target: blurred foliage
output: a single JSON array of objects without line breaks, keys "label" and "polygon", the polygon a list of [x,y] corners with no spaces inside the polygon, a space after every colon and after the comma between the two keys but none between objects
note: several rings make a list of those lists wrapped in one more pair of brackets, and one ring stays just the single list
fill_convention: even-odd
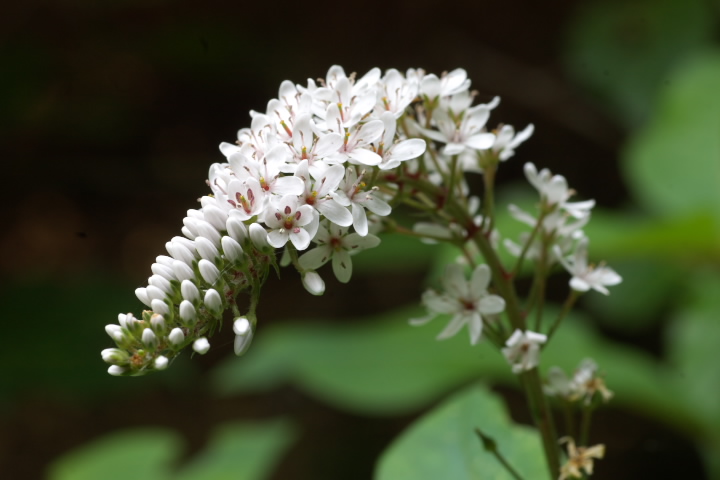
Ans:
[{"label": "blurred foliage", "polygon": [[291,424],[286,421],[275,420],[271,422],[226,424],[217,430],[204,450],[191,458],[189,462],[179,466],[175,465],[182,450],[182,439],[170,430],[145,428],[113,433],[58,459],[49,469],[49,480],[117,480],[131,478],[135,480],[162,480],[167,479],[190,480],[229,480],[233,479],[258,480],[266,478],[281,455],[293,441],[295,434]]},{"label": "blurred foliage", "polygon": [[646,121],[655,111],[654,105],[658,89],[672,82],[670,71],[683,61],[687,55],[712,42],[717,19],[713,14],[713,7],[706,0],[612,0],[580,3],[575,20],[571,25],[564,47],[568,72],[583,86],[596,96],[599,105],[605,105],[620,123],[628,127],[636,127]]},{"label": "blurred foliage", "polygon": [[662,92],[659,98],[656,115],[630,142],[625,154],[628,179],[632,182],[633,190],[645,208],[656,214],[671,217],[693,216],[704,214],[714,217],[716,228],[720,220],[720,122],[720,96],[717,89],[720,84],[720,49],[694,56],[669,78],[673,80]]},{"label": "blurred foliage", "polygon": [[531,428],[513,424],[505,410],[502,399],[489,393],[485,387],[473,386],[456,393],[419,419],[384,452],[378,463],[375,478],[379,480],[413,479],[420,480],[434,480],[442,478],[457,480],[483,479],[488,480],[504,480],[513,478],[500,464],[495,456],[483,448],[483,444],[474,429],[479,428],[482,433],[494,441],[500,454],[524,478],[534,478],[535,473],[545,469],[543,452],[537,432]]}]

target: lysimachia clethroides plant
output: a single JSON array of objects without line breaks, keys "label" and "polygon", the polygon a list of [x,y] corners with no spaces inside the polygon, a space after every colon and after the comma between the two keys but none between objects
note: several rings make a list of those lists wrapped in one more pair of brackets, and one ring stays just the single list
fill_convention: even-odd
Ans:
[{"label": "lysimachia clethroides plant", "polygon": [[[618,284],[622,278],[607,266],[588,263],[588,239],[583,233],[595,201],[575,201],[565,178],[527,162],[523,172],[540,197],[533,214],[509,204],[510,215],[527,226],[527,232],[512,240],[495,229],[496,210],[494,189],[497,170],[533,132],[533,124],[517,132],[511,125],[488,126],[489,117],[499,98],[478,99],[464,70],[457,69],[439,76],[418,69],[381,71],[376,68],[359,78],[333,65],[325,78],[302,85],[284,81],[264,112],[250,112],[250,127],[239,130],[236,141],[219,145],[226,162],[210,165],[207,183],[210,190],[195,209],[188,210],[179,235],[166,242],[167,255],[158,255],[146,287],[136,289],[137,298],[147,307],[141,315],[123,314],[105,329],[117,346],[101,352],[111,375],[140,375],[165,368],[188,346],[200,355],[209,351],[211,338],[228,311],[232,313],[236,355],[241,355],[249,348],[257,326],[256,310],[263,285],[271,271],[290,264],[299,272],[305,289],[313,295],[322,295],[326,286],[316,270],[328,262],[340,283],[351,281],[353,255],[380,245],[380,234],[402,234],[458,247],[458,262],[448,265],[440,282],[441,290],[429,290],[421,297],[429,315],[409,322],[418,326],[439,317],[450,320],[437,338],[446,339],[466,329],[472,346],[484,339],[494,344],[520,379],[542,440],[551,478],[578,478],[592,473],[594,459],[603,457],[604,445],[586,446],[586,428],[568,429],[568,437],[558,438],[548,398],[553,397],[573,415],[573,408],[586,413],[611,397],[593,361],[586,360],[571,378],[554,368],[548,380],[542,381],[538,368],[543,351],[580,294],[591,289],[608,295],[607,287]],[[570,274],[568,298],[556,320],[542,322],[546,277],[555,270],[564,268]],[[519,299],[514,281],[526,262],[534,266],[534,279],[525,299]],[[419,221],[409,226],[392,216],[394,207],[412,208]],[[483,181],[479,197],[471,191],[465,173]],[[499,248],[505,248],[515,259],[510,266],[500,261]]]}]

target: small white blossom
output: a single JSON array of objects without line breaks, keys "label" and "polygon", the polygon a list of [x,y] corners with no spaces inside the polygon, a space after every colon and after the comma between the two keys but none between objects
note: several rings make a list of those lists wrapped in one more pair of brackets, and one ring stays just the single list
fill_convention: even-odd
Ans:
[{"label": "small white blossom", "polygon": [[193,350],[199,354],[204,355],[210,348],[210,344],[206,337],[201,337],[193,342]]},{"label": "small white blossom", "polygon": [[300,257],[299,262],[304,269],[315,270],[323,265],[328,261],[332,259],[333,272],[339,281],[343,283],[349,282],[352,274],[352,268],[351,255],[355,254],[364,249],[377,246],[380,242],[379,238],[371,234],[364,237],[356,233],[348,233],[348,228],[339,226],[333,223],[329,223],[328,229],[321,225],[313,241],[317,243],[317,247],[309,251]]},{"label": "small white blossom", "polygon": [[516,329],[506,342],[506,347],[501,350],[503,354],[511,365],[513,373],[518,374],[533,369],[539,365],[540,345],[544,344],[547,339],[546,335],[530,331],[523,331]]},{"label": "small white blossom", "polygon": [[491,279],[491,273],[489,267],[483,264],[478,266],[473,270],[470,281],[466,280],[462,265],[452,264],[447,267],[441,282],[445,290],[442,294],[431,290],[425,292],[422,297],[423,303],[431,313],[426,317],[411,320],[411,325],[421,325],[431,320],[440,314],[453,314],[452,319],[445,329],[437,336],[439,340],[454,336],[463,326],[467,325],[469,330],[471,344],[475,345],[479,341],[483,326],[483,316],[492,315],[500,313],[505,310],[505,300],[500,296],[488,293],[487,289]]},{"label": "small white blossom", "polygon": [[555,252],[562,264],[572,276],[569,283],[572,289],[581,292],[585,292],[591,289],[595,290],[606,295],[610,294],[605,286],[612,286],[621,283],[622,277],[609,267],[601,266],[596,266],[588,264],[587,253],[588,239],[585,237],[579,240],[572,257],[567,258],[563,257],[559,247],[556,247]]},{"label": "small white blossom", "polygon": [[317,230],[316,214],[312,206],[299,204],[298,196],[287,195],[272,203],[265,216],[265,223],[271,229],[267,236],[267,241],[272,247],[281,248],[290,240],[297,250],[306,250]]}]

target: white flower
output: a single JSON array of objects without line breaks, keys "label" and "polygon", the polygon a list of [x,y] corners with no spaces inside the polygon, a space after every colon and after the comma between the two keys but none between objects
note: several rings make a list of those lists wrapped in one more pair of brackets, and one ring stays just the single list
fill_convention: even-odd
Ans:
[{"label": "white flower", "polygon": [[595,200],[590,200],[578,202],[570,202],[566,201],[576,192],[568,188],[567,181],[562,175],[552,175],[548,169],[542,169],[539,173],[534,164],[529,162],[524,165],[524,171],[528,180],[538,191],[542,199],[550,206],[556,205],[564,210],[575,218],[582,218],[588,216],[595,204]]},{"label": "white flower", "polygon": [[496,133],[495,141],[491,149],[498,154],[498,158],[502,161],[505,161],[514,155],[514,151],[517,147],[531,136],[534,130],[533,124],[529,124],[526,128],[519,132],[515,133],[514,128],[510,125],[503,125]]},{"label": "white flower", "polygon": [[313,207],[309,205],[299,205],[298,197],[293,195],[286,195],[271,204],[266,213],[265,220],[266,225],[271,229],[267,236],[267,241],[272,247],[281,248],[290,240],[297,250],[305,250],[316,232],[318,223],[315,219],[315,213]]},{"label": "white flower", "polygon": [[247,177],[245,181],[233,180],[228,184],[228,197],[227,202],[234,207],[233,214],[237,216],[239,220],[246,220],[263,212],[265,205],[265,195],[260,183],[255,177]]},{"label": "white flower", "polygon": [[511,365],[513,373],[518,374],[531,369],[537,367],[539,363],[540,345],[545,343],[547,339],[546,335],[530,331],[523,332],[517,328],[506,342],[506,347],[501,350],[503,354]]},{"label": "white flower", "polygon": [[364,249],[377,246],[380,242],[379,238],[371,234],[363,237],[356,233],[348,234],[348,228],[341,227],[333,223],[329,223],[329,229],[321,224],[313,241],[319,245],[300,257],[299,262],[304,269],[313,270],[317,269],[332,259],[333,272],[339,281],[343,283],[349,282],[352,274],[352,268],[351,255],[355,254]]},{"label": "white flower", "polygon": [[389,170],[398,167],[404,161],[416,158],[422,155],[426,149],[426,144],[424,140],[416,138],[400,141],[395,144],[394,139],[397,126],[395,118],[391,112],[384,112],[380,117],[384,125],[384,132],[376,148],[377,154],[381,156],[382,160],[378,167],[382,170]]},{"label": "white flower", "polygon": [[579,240],[572,257],[567,258],[563,257],[559,247],[555,246],[555,252],[562,264],[572,276],[569,283],[572,289],[577,291],[584,292],[593,289],[608,296],[609,292],[605,287],[620,284],[623,278],[609,267],[589,265],[587,258],[588,239],[585,237]]},{"label": "white flower", "polygon": [[[603,459],[605,452],[605,444],[600,444],[589,447],[576,447],[574,440],[569,437],[562,437],[560,443],[567,442],[568,458],[567,462],[561,467],[561,471],[558,480],[565,480],[571,478],[586,478],[593,474],[594,464],[594,459]],[[584,470],[585,474],[581,471]]]},{"label": "white flower", "polygon": [[491,148],[495,141],[495,135],[484,131],[485,125],[490,115],[491,105],[478,105],[467,110],[461,119],[457,119],[449,113],[443,110],[436,110],[433,118],[437,125],[439,131],[425,129],[421,129],[422,133],[431,139],[446,144],[441,153],[448,156],[458,155],[466,151],[485,150]]},{"label": "white flower", "polygon": [[389,204],[380,198],[375,189],[370,192],[364,190],[366,184],[362,182],[363,174],[358,177],[355,168],[347,167],[345,178],[339,190],[334,193],[334,197],[340,205],[347,206],[352,205],[352,214],[353,220],[352,224],[357,233],[362,236],[367,235],[368,229],[368,222],[365,207],[373,213],[380,216],[388,216],[391,212],[391,208]]},{"label": "white flower", "polygon": [[406,107],[414,100],[418,93],[418,89],[419,85],[416,78],[404,78],[402,74],[396,69],[388,69],[378,85],[377,94],[378,99],[375,109],[375,113],[388,112],[393,115],[393,118],[399,118],[404,112]]},{"label": "white flower", "polygon": [[470,281],[466,280],[462,266],[455,264],[450,264],[447,268],[441,282],[445,291],[440,294],[432,290],[426,291],[422,297],[423,302],[431,314],[424,318],[411,320],[411,325],[421,325],[428,322],[439,314],[453,314],[452,319],[445,329],[438,335],[438,339],[444,339],[454,336],[463,326],[468,325],[471,343],[473,346],[479,341],[483,326],[483,316],[498,314],[505,309],[505,301],[502,297],[488,293],[487,288],[490,282],[491,274],[489,267],[483,264],[476,267],[472,273]]},{"label": "white flower", "polygon": [[444,75],[440,78],[433,74],[426,75],[421,79],[419,90],[421,94],[426,96],[431,101],[439,96],[446,96],[455,94],[469,89],[470,85],[470,81],[467,77],[467,73],[464,69],[458,68]]},{"label": "white flower", "polygon": [[352,224],[353,218],[349,210],[337,202],[331,195],[338,187],[343,178],[344,170],[341,165],[334,165],[328,168],[321,174],[316,177],[309,171],[308,161],[303,160],[298,166],[294,176],[301,182],[302,188],[300,194],[300,200],[309,205],[327,218],[332,222],[342,226],[348,226]]}]

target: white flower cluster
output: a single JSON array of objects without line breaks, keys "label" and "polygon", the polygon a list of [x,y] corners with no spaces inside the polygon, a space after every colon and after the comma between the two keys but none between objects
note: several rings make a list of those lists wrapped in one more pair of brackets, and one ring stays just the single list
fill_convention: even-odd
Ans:
[{"label": "white flower cluster", "polygon": [[[534,164],[528,163],[523,167],[528,180],[540,193],[540,217],[536,218],[514,205],[509,205],[510,214],[518,220],[532,227],[539,227],[536,236],[531,240],[529,232],[521,236],[521,244],[531,242],[526,254],[533,260],[539,260],[542,252],[548,248],[551,253],[546,260],[549,265],[558,260],[572,276],[570,285],[575,291],[583,292],[593,289],[607,295],[609,292],[606,287],[619,284],[623,279],[610,267],[589,265],[587,257],[587,248],[589,241],[582,229],[590,220],[591,210],[595,204],[594,200],[572,202],[568,201],[575,192],[568,187],[567,180],[561,175],[552,175],[548,168],[538,172]],[[509,239],[504,239],[505,248],[516,256],[520,256],[523,248]]]},{"label": "white flower cluster", "polygon": [[585,405],[590,405],[597,394],[606,404],[613,396],[613,392],[606,387],[604,380],[598,371],[598,365],[591,359],[584,359],[574,373],[572,377],[568,377],[563,370],[558,367],[551,367],[548,373],[548,383],[544,386],[544,390],[547,395],[559,397],[571,402],[582,400]]},{"label": "white flower cluster", "polygon": [[[377,67],[358,79],[333,65],[325,78],[302,85],[286,81],[281,84],[278,97],[269,101],[265,112],[251,112],[251,126],[240,130],[236,144],[223,143],[219,146],[227,161],[210,166],[208,184],[213,193],[200,199],[200,209],[189,210],[180,235],[166,244],[169,256],[158,256],[146,288],[137,288],[136,295],[148,308],[139,319],[131,314],[120,314],[118,325],[109,325],[105,328],[118,347],[102,351],[103,360],[111,364],[109,372],[115,375],[140,374],[150,370],[166,368],[170,360],[184,347],[191,344],[197,353],[206,353],[210,346],[206,337],[213,333],[227,308],[242,322],[235,352],[245,351],[255,325],[254,302],[271,266],[275,266],[275,249],[285,248],[285,256],[300,272],[307,291],[322,295],[325,285],[315,270],[330,260],[339,281],[348,282],[352,273],[350,255],[379,244],[379,239],[370,233],[370,220],[391,214],[390,199],[399,189],[397,173],[404,163],[422,156],[427,146],[420,133],[445,144],[444,155],[459,155],[470,170],[474,168],[470,153],[482,150],[493,151],[505,160],[532,129],[516,134],[507,126],[497,135],[484,131],[488,113],[498,102],[471,107],[470,81],[462,68],[440,77],[413,68],[404,75],[392,68],[383,74]],[[235,303],[236,295],[247,290],[253,298],[249,312],[242,314]],[[443,168],[437,160],[426,171],[440,182]],[[421,101],[432,108],[413,110],[411,103]],[[417,171],[423,159],[415,161],[408,169]],[[298,257],[313,241],[317,247]]]}]

